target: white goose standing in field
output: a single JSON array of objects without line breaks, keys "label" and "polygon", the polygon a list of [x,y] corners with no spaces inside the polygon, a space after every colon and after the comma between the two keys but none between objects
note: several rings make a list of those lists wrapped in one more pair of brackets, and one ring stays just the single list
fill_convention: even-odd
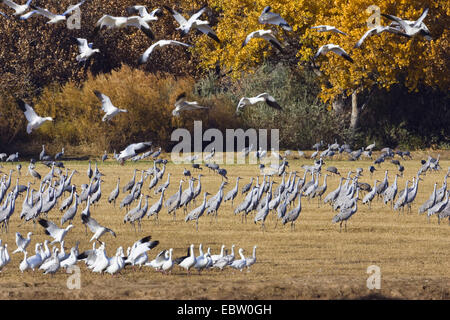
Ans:
[{"label": "white goose standing in field", "polygon": [[189,249],[188,251],[188,255],[175,259],[175,263],[186,270],[187,270],[187,274],[189,275],[190,271],[190,269],[194,266],[196,262],[196,258],[194,252],[194,244],[191,244]]},{"label": "white goose standing in field", "polygon": [[246,266],[246,259],[244,255],[243,254],[244,249],[242,248],[241,247],[238,251],[241,258],[242,259],[234,260],[230,265],[231,267],[238,270],[242,271]]},{"label": "white goose standing in field", "polygon": [[94,93],[102,103],[102,109],[105,113],[105,114],[102,119],[103,122],[111,119],[115,116],[121,112],[125,113],[129,112],[125,109],[120,109],[114,106],[111,101],[109,97],[102,93],[94,89]]},{"label": "white goose standing in field", "polygon": [[204,6],[196,12],[187,20],[179,13],[167,6],[164,6],[172,15],[177,22],[178,22],[179,26],[176,30],[181,30],[183,36],[184,35],[188,34],[191,30],[196,29],[203,33],[207,35],[220,44],[220,41],[216,34],[209,25],[208,21],[199,20],[198,18],[205,12],[207,6]]},{"label": "white goose standing in field", "polygon": [[[49,24],[54,24],[62,22],[67,20],[67,17],[69,13],[70,13],[81,6],[86,0],[82,0],[82,1],[72,6],[63,13],[61,14],[57,14],[53,13],[46,9],[35,6],[31,4],[30,3],[30,7],[36,11],[35,13],[39,14],[49,19],[47,22]],[[29,16],[25,17],[28,18]]]},{"label": "white goose standing in field", "polygon": [[150,45],[152,46],[148,47],[140,57],[138,61],[138,64],[143,64],[147,62],[149,58],[149,57],[156,47],[163,47],[169,45],[179,45],[187,47],[192,47],[192,45],[184,43],[179,41],[173,40],[160,40]]},{"label": "white goose standing in field", "polygon": [[50,117],[42,117],[38,116],[32,107],[23,101],[22,100],[18,100],[18,104],[21,110],[23,111],[26,118],[28,122],[27,127],[27,133],[30,134],[33,130],[37,129],[43,125],[46,121],[52,121],[54,120]]},{"label": "white goose standing in field", "polygon": [[267,41],[281,52],[283,52],[282,45],[274,35],[272,30],[258,30],[248,34],[241,47],[242,47],[246,46],[251,39],[256,38],[261,38]]},{"label": "white goose standing in field", "polygon": [[254,97],[249,97],[251,98],[245,97],[241,98],[237,106],[236,110],[236,114],[238,114],[240,110],[249,105],[252,105],[260,102],[264,102],[270,107],[278,110],[282,110],[281,106],[278,104],[274,97],[270,95],[267,93],[262,93]]},{"label": "white goose standing in field", "polygon": [[249,269],[256,261],[256,250],[257,246],[256,244],[253,248],[253,255],[251,257],[247,257],[246,260],[246,267]]},{"label": "white goose standing in field", "polygon": [[327,44],[322,46],[321,46],[317,52],[314,57],[314,59],[316,59],[321,55],[325,55],[329,52],[332,52],[339,55],[345,59],[352,63],[354,62],[352,58],[350,57],[346,51],[339,46],[334,44]]},{"label": "white goose standing in field", "polygon": [[109,273],[113,275],[120,272],[124,267],[125,266],[125,262],[123,258],[124,253],[123,252],[123,248],[119,247],[116,252],[115,256],[113,257],[109,260],[109,264],[105,271],[105,272]]}]

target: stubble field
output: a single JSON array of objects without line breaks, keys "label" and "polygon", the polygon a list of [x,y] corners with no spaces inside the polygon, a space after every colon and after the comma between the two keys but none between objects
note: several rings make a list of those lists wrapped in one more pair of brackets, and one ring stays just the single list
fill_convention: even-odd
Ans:
[{"label": "stubble field", "polygon": [[[229,251],[232,244],[244,249],[244,255],[251,255],[253,246],[257,245],[257,262],[247,271],[240,272],[233,269],[209,270],[187,276],[185,270],[175,266],[171,274],[165,275],[147,267],[137,268],[126,267],[119,275],[93,274],[82,262],[78,262],[81,272],[81,289],[68,289],[67,281],[71,275],[60,269],[54,277],[43,275],[41,270],[20,272],[18,266],[23,258],[22,254],[10,254],[15,248],[15,232],[19,231],[22,235],[33,232],[32,240],[28,250],[33,255],[35,243],[50,239],[41,226],[29,222],[18,227],[21,222],[19,216],[23,198],[17,198],[15,214],[11,217],[9,233],[0,234],[2,241],[7,244],[12,261],[0,272],[0,298],[7,299],[356,299],[363,298],[412,299],[450,299],[450,276],[449,263],[450,227],[447,219],[438,224],[435,215],[428,224],[425,214],[417,215],[418,207],[429,198],[436,181],[440,187],[450,162],[441,156],[441,172],[424,175],[410,213],[393,211],[381,201],[374,200],[370,209],[358,201],[358,212],[349,220],[347,232],[339,232],[339,225],[330,222],[335,213],[329,205],[321,204],[318,209],[317,199],[302,198],[302,210],[293,232],[288,225],[275,227],[275,216],[270,213],[266,221],[266,232],[253,223],[254,213],[248,216],[247,223],[241,223],[241,215],[235,215],[230,202],[221,204],[217,221],[206,215],[199,219],[199,231],[196,232],[193,222],[185,223],[183,210],[178,210],[175,222],[164,207],[161,211],[158,224],[144,217],[141,232],[136,233],[131,225],[123,223],[124,209],[120,210],[118,205],[125,195],[121,191],[115,208],[107,202],[108,195],[116,186],[117,178],[121,177],[121,187],[131,179],[134,168],[145,170],[153,166],[152,162],[127,162],[124,167],[110,160],[104,163],[98,162],[99,170],[104,174],[100,204],[91,208],[91,216],[117,233],[117,239],[107,233],[100,239],[105,242],[108,256],[113,256],[118,246],[126,248],[142,237],[150,235],[161,243],[148,254],[152,260],[160,250],[174,248],[174,257],[185,255],[189,245],[194,243],[197,256],[200,242],[205,250],[210,246],[212,254],[218,254],[223,243]],[[205,168],[198,172],[187,165],[169,164],[161,183],[165,182],[169,171],[173,175],[165,199],[176,192],[184,168],[191,170],[193,177],[202,172],[202,190],[215,195],[221,183],[221,177]],[[396,167],[387,161],[371,176],[366,169],[373,161],[326,160],[322,172],[329,166],[336,166],[343,175],[359,166],[364,169],[362,181],[372,185],[374,179],[383,180],[385,170],[389,170],[389,184],[393,183]],[[257,165],[236,165],[223,165],[228,172],[228,184],[225,188],[225,194],[234,187],[237,175],[242,178],[239,189],[260,173]],[[79,209],[73,223],[75,227],[67,234],[65,247],[69,250],[79,239],[81,252],[92,247],[90,230],[86,236],[80,217],[84,204]],[[413,179],[426,153],[413,154],[414,160],[401,162],[405,167],[404,177],[399,178],[399,189],[403,189],[406,179]],[[80,173],[73,176],[72,182],[81,190],[80,185],[89,181],[86,174],[87,162],[66,161],[65,166],[70,170],[75,169]],[[367,267],[377,265],[381,271],[381,290],[369,290],[366,283],[369,276]],[[312,164],[311,160],[290,158],[288,170],[295,170],[303,177],[302,164]],[[149,194],[150,205],[158,200],[159,196],[148,190],[149,178],[144,183],[143,194]],[[328,188],[325,194],[335,189],[340,181],[338,176],[328,177]],[[62,215],[55,207],[47,217],[58,224]],[[25,175],[28,163],[22,163],[21,184],[26,184],[31,178]],[[38,163],[35,169],[44,176],[50,169]],[[5,173],[16,164],[2,164]],[[234,206],[243,200],[240,191]],[[15,185],[16,171],[12,180],[11,189]],[[275,181],[280,183],[281,177],[275,176]],[[200,195],[195,205],[201,204]],[[184,182],[183,190],[189,185]]]}]

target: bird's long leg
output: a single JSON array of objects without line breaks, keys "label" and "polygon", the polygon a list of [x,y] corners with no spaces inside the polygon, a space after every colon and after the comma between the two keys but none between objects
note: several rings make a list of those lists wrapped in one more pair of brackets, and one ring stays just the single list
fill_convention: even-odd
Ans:
[{"label": "bird's long leg", "polygon": [[342,229],[342,225],[343,221],[341,221],[340,224],[340,233]]}]

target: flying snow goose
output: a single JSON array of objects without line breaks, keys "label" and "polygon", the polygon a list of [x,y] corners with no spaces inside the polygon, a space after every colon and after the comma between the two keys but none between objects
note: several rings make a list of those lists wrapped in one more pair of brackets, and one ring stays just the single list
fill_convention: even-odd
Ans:
[{"label": "flying snow goose", "polygon": [[38,116],[32,107],[23,101],[22,100],[18,100],[18,104],[21,110],[23,111],[26,118],[28,122],[27,127],[27,133],[30,134],[33,130],[37,129],[43,125],[46,121],[52,121],[54,120],[50,117],[42,117]]},{"label": "flying snow goose", "polygon": [[76,42],[77,40],[79,52],[80,54],[76,56],[76,60],[79,62],[86,62],[94,53],[98,53],[101,51],[98,49],[93,49],[93,43],[88,43],[87,39],[81,38],[75,38]]},{"label": "flying snow goose", "polygon": [[[29,6],[36,11],[35,13],[39,14],[49,19],[48,24],[55,24],[64,21],[66,21],[67,17],[67,15],[73,11],[81,6],[86,0],[84,0],[72,6],[63,13],[61,14],[55,14],[46,9],[35,6],[31,4]],[[32,15],[28,16],[29,17]]]},{"label": "flying snow goose", "polygon": [[28,0],[24,5],[20,5],[12,1],[8,0],[3,0],[2,3],[8,6],[14,10],[15,10],[14,16],[24,14],[29,8],[32,0]]},{"label": "flying snow goose", "polygon": [[258,30],[248,34],[244,42],[243,42],[241,47],[242,47],[246,46],[249,41],[254,38],[261,38],[271,43],[271,45],[275,47],[281,52],[283,51],[281,44],[273,34],[273,30]]},{"label": "flying snow goose", "polygon": [[349,35],[346,33],[341,31],[335,27],[334,26],[324,25],[318,25],[320,26],[315,26],[311,27],[311,29],[315,29],[319,32],[332,32],[344,35]]},{"label": "flying snow goose", "polygon": [[410,37],[410,36],[397,29],[390,26],[377,26],[373,28],[368,30],[355,45],[354,48],[359,48],[366,39],[367,38],[374,35],[379,35],[384,32],[387,32],[396,34],[408,37]]},{"label": "flying snow goose", "polygon": [[262,93],[254,97],[249,97],[251,98],[245,97],[241,98],[238,104],[236,109],[236,113],[238,113],[240,109],[242,109],[246,106],[255,104],[260,102],[264,102],[269,106],[275,109],[282,110],[281,106],[276,101],[273,96],[272,96],[267,93]]},{"label": "flying snow goose", "polygon": [[39,219],[38,221],[41,226],[45,229],[45,234],[50,235],[50,236],[55,239],[49,244],[52,244],[63,241],[64,238],[69,230],[73,228],[73,225],[69,225],[64,229],[58,227],[51,221],[43,219]]},{"label": "flying snow goose", "polygon": [[115,237],[116,237],[116,235],[114,231],[106,227],[100,225],[96,220],[89,216],[84,215],[80,216],[82,217],[83,223],[87,225],[92,233],[95,233],[92,237],[89,242],[91,242],[94,240],[98,240],[105,232],[109,232],[110,233]]},{"label": "flying snow goose", "polygon": [[154,36],[147,22],[143,18],[139,16],[121,17],[116,17],[109,15],[103,15],[97,22],[95,31],[97,32],[103,28],[103,27],[107,27],[107,29],[118,29],[125,28],[129,26],[135,27],[139,29],[145,33],[149,38],[153,40]]},{"label": "flying snow goose", "polygon": [[129,15],[131,15],[139,14],[139,15],[145,22],[156,21],[163,15],[163,10],[160,8],[155,9],[149,13],[148,14],[147,8],[146,6],[140,5],[133,5],[135,6],[127,7],[126,10]]},{"label": "flying snow goose", "polygon": [[263,10],[261,14],[258,19],[259,24],[268,24],[277,25],[281,27],[285,30],[288,31],[292,31],[292,27],[278,14],[273,12],[271,12],[271,8],[270,6],[266,6]]},{"label": "flying snow goose", "polygon": [[417,21],[407,21],[392,15],[384,14],[380,14],[383,16],[395,22],[399,25],[406,35],[413,37],[419,34],[424,36],[428,40],[432,40],[430,33],[428,29],[423,22],[428,13],[428,9],[427,7]]},{"label": "flying snow goose", "polygon": [[94,93],[101,102],[102,104],[102,109],[105,113],[105,114],[102,119],[103,122],[111,119],[119,113],[124,111],[124,113],[129,112],[125,109],[120,109],[114,106],[111,101],[109,97],[102,93],[94,89]]},{"label": "flying snow goose", "polygon": [[130,158],[135,156],[138,153],[151,146],[152,142],[141,142],[139,143],[135,143],[128,146],[123,150],[120,153],[118,157],[118,161],[126,160]]},{"label": "flying snow goose", "polygon": [[199,20],[198,18],[205,12],[207,6],[204,6],[195,13],[187,20],[178,12],[170,8],[171,7],[164,6],[173,16],[177,22],[178,22],[179,26],[176,30],[181,30],[183,36],[184,35],[188,34],[191,29],[196,29],[207,35],[217,42],[220,43],[219,39],[215,33],[211,28],[208,21]]},{"label": "flying snow goose", "polygon": [[169,45],[181,45],[187,47],[192,47],[192,45],[184,43],[179,41],[173,40],[159,40],[146,49],[145,51],[141,56],[138,61],[138,64],[142,64],[147,62],[151,53],[153,52],[156,47],[161,47]]},{"label": "flying snow goose", "polygon": [[321,54],[324,55],[331,51],[332,52],[339,55],[345,59],[353,63],[354,62],[352,58],[346,53],[344,49],[343,50],[340,46],[333,44],[328,44],[321,46],[317,52],[314,57],[314,59],[318,58]]},{"label": "flying snow goose", "polygon": [[204,109],[208,109],[208,107],[201,106],[197,101],[186,101],[186,93],[181,93],[177,98],[175,104],[175,108],[172,112],[173,117],[174,116],[179,116],[180,111],[195,110]]}]

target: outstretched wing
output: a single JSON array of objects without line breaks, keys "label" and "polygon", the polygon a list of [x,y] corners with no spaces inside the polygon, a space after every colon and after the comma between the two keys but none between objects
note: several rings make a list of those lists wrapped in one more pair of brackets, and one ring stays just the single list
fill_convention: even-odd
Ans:
[{"label": "outstretched wing", "polygon": [[187,23],[187,21],[180,13],[165,5],[163,7],[171,13],[174,18],[179,24],[180,25]]},{"label": "outstretched wing", "polygon": [[55,237],[57,236],[57,234],[61,229],[59,228],[51,221],[43,219],[39,219],[39,221],[38,221],[41,226],[45,228],[45,233],[50,236]]},{"label": "outstretched wing", "polygon": [[107,113],[115,110],[116,109],[113,105],[109,97],[102,93],[96,90],[93,90],[94,93],[102,103],[102,110]]},{"label": "outstretched wing", "polygon": [[429,8],[426,8],[422,14],[416,22],[415,21],[414,27],[419,27],[420,25],[423,21],[427,15]]},{"label": "outstretched wing", "polygon": [[39,117],[31,106],[26,103],[22,100],[19,99],[17,102],[21,110],[23,111],[26,118],[28,122],[32,122]]},{"label": "outstretched wing", "polygon": [[97,230],[102,227],[96,220],[91,217],[89,217],[85,215],[81,215],[81,216],[83,223],[87,225],[91,231],[92,233],[96,233]]},{"label": "outstretched wing", "polygon": [[257,96],[258,97],[262,97],[264,98],[266,103],[271,107],[280,110],[282,110],[281,106],[280,106],[274,98],[274,97],[270,95],[267,93],[263,93]]}]

